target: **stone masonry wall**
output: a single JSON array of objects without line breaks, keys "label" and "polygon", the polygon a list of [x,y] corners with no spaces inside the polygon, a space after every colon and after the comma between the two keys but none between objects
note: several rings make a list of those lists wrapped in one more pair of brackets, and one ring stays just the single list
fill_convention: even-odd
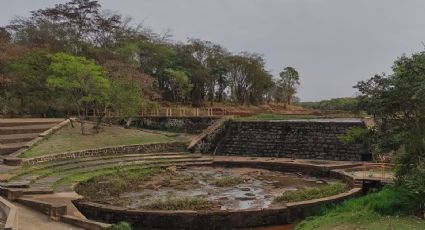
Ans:
[{"label": "stone masonry wall", "polygon": [[217,148],[217,154],[226,155],[239,155],[273,157],[282,157],[308,159],[343,160],[355,161],[366,160],[370,159],[370,154],[365,146],[361,144],[352,144],[348,145],[340,142],[338,137],[345,134],[350,127],[364,127],[364,123],[359,120],[299,120],[295,121],[234,121],[227,125],[225,137],[219,144]]},{"label": "stone masonry wall", "polygon": [[146,153],[169,152],[177,152],[186,151],[186,147],[187,143],[183,142],[171,142],[167,143],[140,144],[129,145],[117,146],[94,149],[90,149],[78,151],[55,154],[46,155],[38,157],[30,158],[25,158],[19,159],[23,165],[34,165],[47,162],[60,160],[73,159],[114,155],[132,154],[139,153]]}]

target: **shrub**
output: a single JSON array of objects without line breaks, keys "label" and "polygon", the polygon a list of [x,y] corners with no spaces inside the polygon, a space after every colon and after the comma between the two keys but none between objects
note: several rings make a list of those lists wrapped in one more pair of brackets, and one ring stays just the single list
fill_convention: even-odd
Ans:
[{"label": "shrub", "polygon": [[365,141],[367,136],[368,136],[370,131],[368,129],[361,127],[352,127],[347,130],[346,134],[338,137],[339,141],[340,141],[345,144],[351,144],[360,143]]}]

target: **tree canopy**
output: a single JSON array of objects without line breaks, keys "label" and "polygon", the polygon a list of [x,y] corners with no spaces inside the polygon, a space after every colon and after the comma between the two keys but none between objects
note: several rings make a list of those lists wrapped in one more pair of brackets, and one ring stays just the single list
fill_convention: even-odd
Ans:
[{"label": "tree canopy", "polygon": [[424,211],[425,207],[425,115],[425,52],[416,53],[411,56],[403,56],[397,59],[392,67],[393,73],[390,75],[376,75],[368,80],[359,82],[356,86],[360,93],[359,98],[360,107],[365,110],[374,117],[376,125],[369,133],[369,141],[373,150],[376,154],[389,154],[394,158],[397,165],[397,177],[400,183],[407,185],[417,196],[419,206]]},{"label": "tree canopy", "polygon": [[[193,38],[184,43],[169,41],[167,37],[152,32],[141,25],[133,23],[129,17],[103,10],[99,2],[91,0],[72,0],[52,7],[32,11],[29,17],[16,17],[5,27],[0,29],[0,72],[0,102],[2,106],[2,113],[28,113],[46,116],[62,115],[66,113],[78,113],[77,107],[72,108],[60,100],[49,100],[59,87],[62,93],[75,93],[76,81],[82,74],[77,71],[86,71],[86,76],[92,76],[93,81],[99,80],[101,75],[110,85],[110,93],[120,94],[120,86],[144,98],[131,98],[130,93],[118,95],[116,98],[126,97],[136,109],[127,114],[136,114],[143,108],[134,104],[141,102],[146,105],[153,102],[183,104],[198,106],[208,105],[216,102],[249,105],[261,104],[272,100],[288,103],[296,92],[296,86],[300,83],[297,71],[291,67],[286,68],[277,82],[266,68],[264,57],[259,54],[245,52],[233,53],[218,44]],[[100,97],[101,94],[85,95],[81,102],[93,97]],[[126,110],[121,106],[108,106],[117,112]],[[269,93],[279,87],[279,96]],[[65,74],[73,80],[65,84]],[[107,98],[107,93],[101,97]],[[67,95],[69,99],[75,97]]]}]

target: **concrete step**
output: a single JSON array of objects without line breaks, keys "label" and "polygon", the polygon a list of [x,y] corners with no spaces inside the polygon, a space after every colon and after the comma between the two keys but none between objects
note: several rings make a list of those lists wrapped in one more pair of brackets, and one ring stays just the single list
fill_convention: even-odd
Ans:
[{"label": "concrete step", "polygon": [[41,125],[26,125],[22,126],[4,127],[0,127],[0,135],[20,134],[35,133],[40,133],[45,131],[54,126],[51,124],[43,124]]},{"label": "concrete step", "polygon": [[63,119],[59,119],[39,118],[21,118],[23,119],[16,118],[13,118],[9,119],[0,119],[0,127],[9,127],[20,126],[39,125],[50,125],[52,126],[61,122],[65,120]]},{"label": "concrete step", "polygon": [[27,142],[20,142],[18,143],[0,144],[0,155],[7,155],[11,154],[20,149],[24,147],[26,143]]},{"label": "concrete step", "polygon": [[90,167],[76,168],[71,170],[65,171],[62,175],[57,175],[57,174],[41,178],[39,178],[32,183],[31,188],[44,188],[46,189],[51,187],[55,183],[65,177],[73,174],[91,172],[98,170],[106,169],[110,168],[121,167],[128,168],[136,166],[157,167],[161,167],[175,165],[211,165],[212,163],[211,158],[199,158],[195,159],[191,158],[183,158],[179,159],[171,160],[164,160],[142,161],[138,161],[126,162],[118,165],[114,164],[95,165]]},{"label": "concrete step", "polygon": [[18,143],[21,142],[28,142],[37,137],[38,137],[39,133],[27,133],[25,134],[16,134],[4,135],[0,135],[0,144]]},{"label": "concrete step", "polygon": [[201,158],[206,159],[212,161],[212,158],[208,157],[203,157],[199,154],[183,153],[153,153],[149,154],[133,154],[117,156],[109,158],[108,157],[98,158],[95,157],[91,158],[87,158],[76,160],[71,160],[52,163],[39,165],[34,166],[33,169],[26,171],[20,176],[15,178],[13,181],[17,180],[22,181],[31,181],[36,180],[42,175],[36,170],[47,170],[51,173],[69,171],[78,169],[83,168],[88,168],[97,166],[108,165],[120,166],[129,162],[151,162],[160,160],[173,161],[184,159],[197,159]]},{"label": "concrete step", "polygon": [[[77,164],[87,162],[99,161],[104,160],[122,159],[126,158],[143,157],[150,157],[155,156],[159,157],[164,156],[174,156],[178,155],[189,154],[188,152],[164,152],[162,153],[141,153],[127,154],[111,155],[96,157],[79,158],[66,160],[54,161],[46,163],[37,164],[34,168],[36,170],[42,168],[46,169],[49,168],[53,168],[66,165],[73,164]],[[201,156],[198,154],[192,154],[195,156]]]},{"label": "concrete step", "polygon": [[113,165],[118,166],[125,165],[128,163],[146,162],[157,161],[173,161],[183,159],[196,159],[201,158],[201,155],[188,154],[186,155],[178,155],[164,156],[156,157],[158,156],[140,157],[133,157],[116,159],[108,160],[93,161],[85,162],[74,164],[68,164],[63,166],[53,167],[48,170],[62,172],[83,168],[87,168],[105,165]]}]

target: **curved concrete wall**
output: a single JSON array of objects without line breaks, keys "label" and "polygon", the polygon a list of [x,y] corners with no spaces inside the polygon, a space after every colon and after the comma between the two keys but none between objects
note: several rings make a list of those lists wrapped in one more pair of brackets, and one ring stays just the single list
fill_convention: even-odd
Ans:
[{"label": "curved concrete wall", "polygon": [[[341,202],[346,199],[352,197],[359,196],[362,192],[361,188],[353,187],[349,191],[337,195],[319,199],[292,203],[288,203],[284,207],[249,210],[219,211],[154,211],[127,209],[126,208],[78,200],[74,202],[79,211],[89,218],[97,221],[101,221],[109,223],[116,223],[122,221],[129,222],[136,229],[144,229],[148,228],[161,229],[223,229],[244,228],[277,225],[292,223],[311,215],[321,207],[322,205]],[[217,162],[217,165],[226,166],[249,167],[265,168],[273,170],[292,171],[302,171],[312,175],[325,176],[340,179],[346,181],[349,185],[354,186],[354,182],[352,178],[344,174],[321,167],[309,165],[274,162],[272,165],[270,162],[224,162]]]}]

